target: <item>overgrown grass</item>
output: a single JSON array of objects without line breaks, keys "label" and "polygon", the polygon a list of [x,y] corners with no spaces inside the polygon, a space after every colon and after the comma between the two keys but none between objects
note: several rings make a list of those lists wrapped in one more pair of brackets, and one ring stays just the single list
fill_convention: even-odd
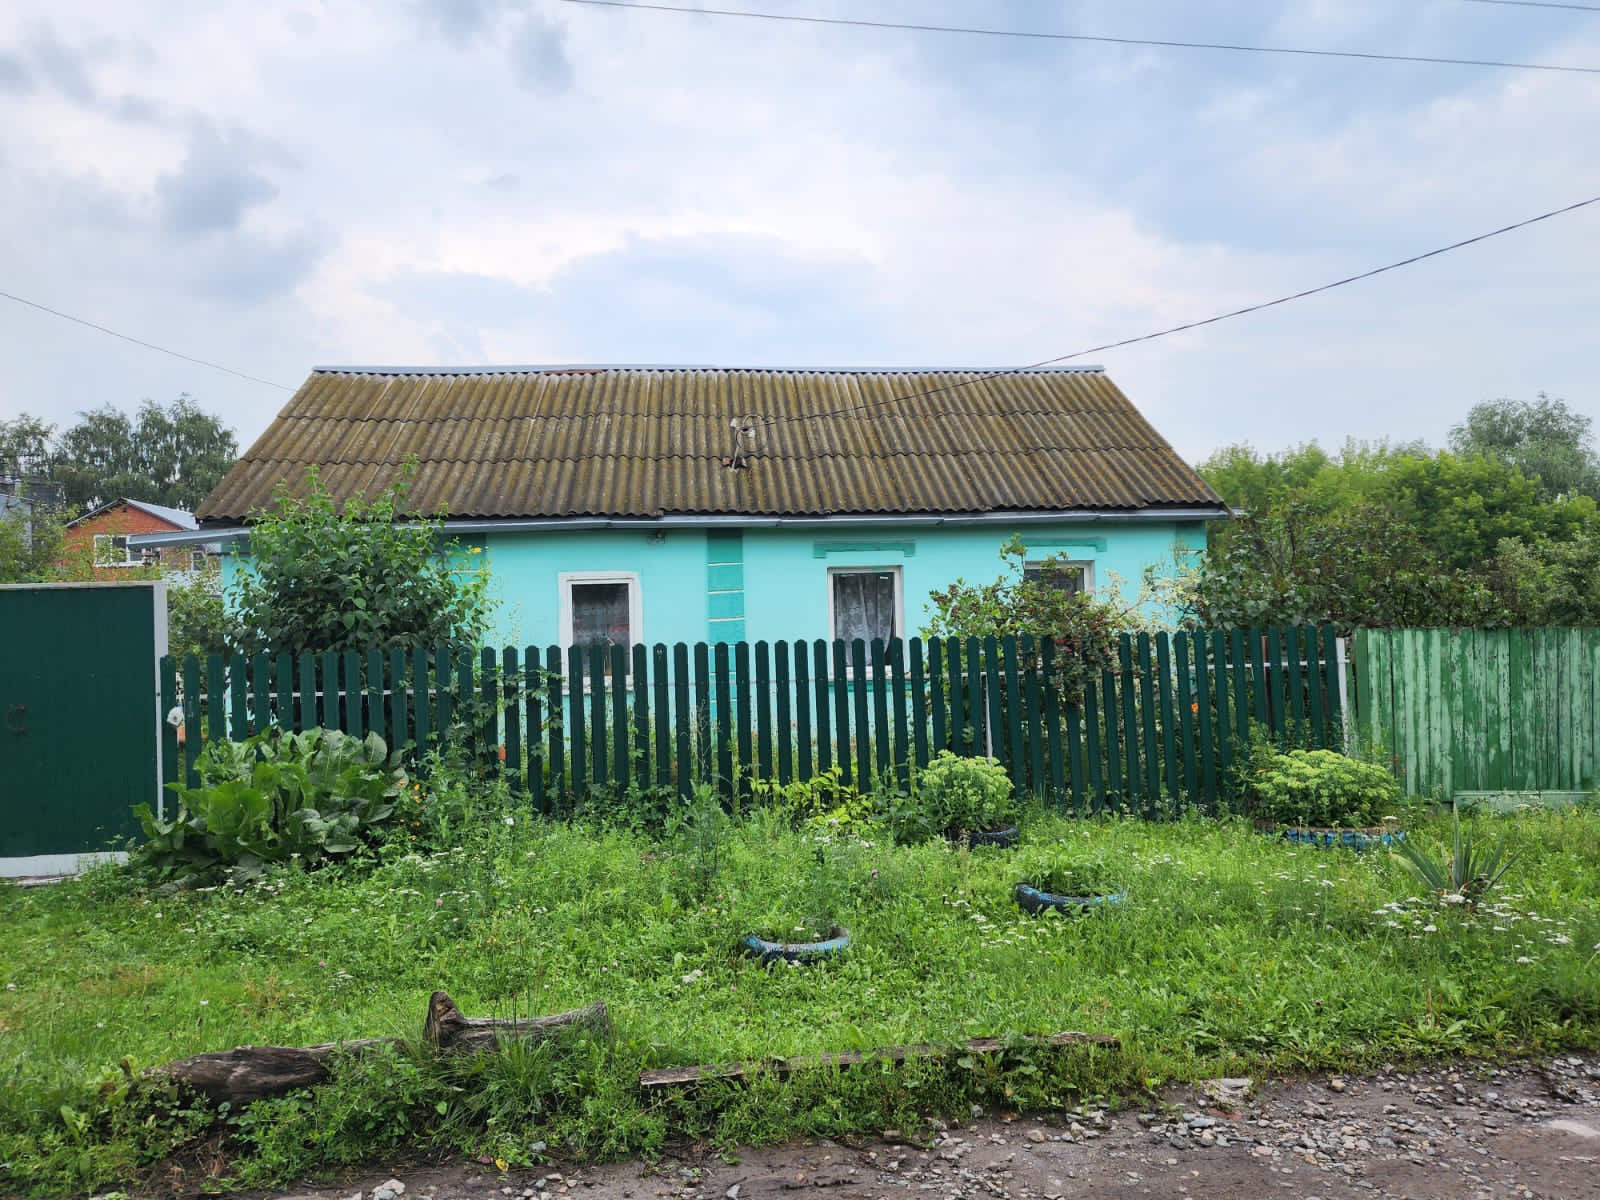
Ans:
[{"label": "overgrown grass", "polygon": [[[484,814],[458,849],[428,857],[394,848],[365,866],[275,876],[248,890],[146,895],[114,868],[57,887],[0,891],[0,1192],[61,1192],[156,1180],[163,1159],[224,1185],[261,1185],[382,1155],[467,1153],[525,1162],[543,1142],[552,1154],[650,1154],[682,1134],[728,1142],[898,1127],[969,1105],[1049,1107],[1179,1079],[1304,1067],[1348,1068],[1397,1057],[1600,1045],[1600,812],[1585,810],[1469,820],[1480,834],[1507,827],[1517,869],[1475,915],[1423,901],[1403,865],[1383,854],[1292,847],[1232,822],[1081,821],[1035,815],[1023,828],[1028,846],[1058,844],[1120,865],[1125,901],[1081,918],[1025,917],[1013,905],[1014,853],[799,834],[764,814],[658,841],[530,820],[514,809]],[[139,1069],[206,1050],[420,1033],[425,1000],[438,987],[476,1016],[548,1013],[604,999],[617,1031],[606,1043],[577,1038],[454,1063],[411,1049],[347,1059],[329,1086],[215,1118],[172,1093],[137,1082]],[[993,1060],[954,1057],[647,1096],[636,1085],[643,1068],[1073,1029],[1117,1034],[1122,1051],[1015,1049]],[[847,955],[818,966],[764,969],[732,952],[744,932],[779,937],[811,919],[844,923],[855,937]],[[1437,820],[1411,835],[1443,842],[1448,826]]]}]

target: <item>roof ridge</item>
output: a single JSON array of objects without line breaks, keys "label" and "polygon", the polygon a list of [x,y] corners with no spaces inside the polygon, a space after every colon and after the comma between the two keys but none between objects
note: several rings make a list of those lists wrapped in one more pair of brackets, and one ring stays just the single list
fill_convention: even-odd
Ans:
[{"label": "roof ridge", "polygon": [[1004,367],[955,366],[851,366],[803,365],[769,366],[702,364],[568,364],[469,365],[447,366],[407,365],[317,365],[312,367],[313,374],[356,374],[410,376],[437,375],[445,376],[523,374],[591,374],[636,371],[684,373],[709,372],[763,374],[850,374],[905,375],[954,374],[994,376],[1053,373],[1105,373],[1101,364]]}]

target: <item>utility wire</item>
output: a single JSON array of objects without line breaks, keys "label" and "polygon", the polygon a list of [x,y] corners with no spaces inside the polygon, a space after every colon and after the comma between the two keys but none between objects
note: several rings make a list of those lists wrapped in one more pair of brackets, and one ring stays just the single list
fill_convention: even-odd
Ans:
[{"label": "utility wire", "polygon": [[975,378],[827,411],[765,420],[764,425],[784,424],[846,414],[946,393],[1005,376],[1033,370],[1085,356],[1154,340],[1253,313],[1325,292],[1432,258],[1599,203],[1598,195],[1593,197],[1410,257],[1291,294],[1143,335],[1102,344],[1019,367],[1002,369],[981,374]]},{"label": "utility wire", "polygon": [[1588,4],[1555,2],[1557,0],[1465,0],[1465,2],[1488,4],[1496,4],[1517,7],[1539,8],[1591,12],[1600,12],[1600,6]]},{"label": "utility wire", "polygon": [[87,327],[145,348],[238,377],[245,380],[286,391],[294,391],[290,387],[254,376],[214,362],[194,357],[120,332],[90,321],[1,290],[0,297]]},{"label": "utility wire", "polygon": [[561,0],[565,3],[598,7],[860,28],[1109,44],[1113,45],[1241,52],[1442,65],[1471,66],[1576,73],[1600,74],[1600,67],[1577,66],[1299,48],[1154,39],[890,22],[697,7],[627,0]]}]

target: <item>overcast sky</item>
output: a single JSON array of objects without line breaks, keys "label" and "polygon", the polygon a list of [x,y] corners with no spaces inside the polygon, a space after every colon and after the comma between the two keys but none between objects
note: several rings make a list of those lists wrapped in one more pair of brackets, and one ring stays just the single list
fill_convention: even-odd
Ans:
[{"label": "overcast sky", "polygon": [[[587,7],[552,0],[393,0],[389,3],[7,0],[0,16],[0,290],[292,389],[318,364],[638,363],[1015,367],[1307,288],[1600,194],[1600,75],[975,37]],[[1448,427],[1480,400],[1551,393],[1600,418],[1600,205],[1397,272],[1219,326],[1092,356],[1191,462],[1237,440],[1276,450],[1314,437],[1332,448],[1348,437],[1444,440]],[[901,22],[1600,66],[1600,13],[1460,0],[728,0],[720,7]],[[0,419],[31,411],[65,427],[82,409],[191,395],[251,443],[290,393],[180,361],[0,298]]]}]

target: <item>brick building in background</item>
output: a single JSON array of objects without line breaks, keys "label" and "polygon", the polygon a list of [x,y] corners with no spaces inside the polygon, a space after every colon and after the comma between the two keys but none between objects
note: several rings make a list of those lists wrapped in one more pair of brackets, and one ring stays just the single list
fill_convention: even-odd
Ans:
[{"label": "brick building in background", "polygon": [[71,521],[65,529],[63,554],[70,561],[80,557],[93,563],[93,578],[104,580],[126,579],[126,572],[158,561],[169,570],[198,570],[216,561],[218,547],[214,545],[164,547],[158,551],[131,549],[127,541],[129,535],[186,531],[197,529],[196,519],[184,510],[119,497]]}]

